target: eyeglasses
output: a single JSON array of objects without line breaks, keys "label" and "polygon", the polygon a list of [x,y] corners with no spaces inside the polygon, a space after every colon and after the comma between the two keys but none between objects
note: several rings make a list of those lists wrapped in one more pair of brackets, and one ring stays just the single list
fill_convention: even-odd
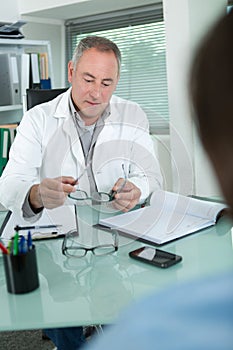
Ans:
[{"label": "eyeglasses", "polygon": [[69,194],[69,197],[72,199],[79,201],[88,200],[92,200],[98,203],[104,203],[112,201],[114,199],[115,193],[97,192],[92,192],[91,196],[88,196],[87,192],[83,190],[78,189],[74,192]]},{"label": "eyeglasses", "polygon": [[110,233],[112,236],[112,243],[109,243],[98,245],[94,247],[89,248],[78,242],[79,235],[77,231],[71,231],[66,234],[66,235],[63,241],[62,248],[62,252],[65,256],[70,257],[80,258],[85,256],[89,250],[90,251],[95,255],[98,256],[102,256],[110,254],[116,252],[118,249],[118,235],[117,231],[111,231]]},{"label": "eyeglasses", "polygon": [[[121,191],[125,185],[127,181],[127,175],[125,169],[124,164],[122,164],[122,168],[124,175],[124,180],[121,186],[120,187],[117,191],[112,191],[112,189],[109,193],[105,192],[93,192],[89,197],[86,191],[79,189],[78,189],[74,192],[70,193],[68,196],[72,199],[79,201],[88,200],[92,200],[97,203],[105,203],[110,202],[114,200],[115,195]],[[88,164],[84,170],[76,180],[77,183],[82,176],[83,176],[90,164]]]}]

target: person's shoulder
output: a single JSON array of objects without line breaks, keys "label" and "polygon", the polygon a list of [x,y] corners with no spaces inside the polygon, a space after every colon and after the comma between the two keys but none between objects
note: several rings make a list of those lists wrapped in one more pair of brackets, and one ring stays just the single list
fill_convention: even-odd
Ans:
[{"label": "person's shoulder", "polygon": [[114,105],[115,104],[120,104],[133,107],[141,109],[140,105],[137,102],[126,99],[123,98],[116,95],[112,95],[110,102],[110,103]]},{"label": "person's shoulder", "polygon": [[125,123],[126,122],[128,121],[129,123],[132,121],[134,125],[138,121],[140,124],[145,122],[147,125],[147,118],[145,113],[141,107],[138,103],[130,100],[124,99],[118,96],[114,95],[113,95],[110,101],[111,111],[114,118],[116,118],[123,119]]},{"label": "person's shoulder", "polygon": [[38,105],[38,108],[42,108],[41,109],[51,113],[52,114],[58,110],[64,110],[64,106],[66,111],[67,107],[68,109],[68,105],[70,93],[70,89],[68,89],[68,90],[60,94],[54,98],[47,102]]},{"label": "person's shoulder", "polygon": [[53,120],[53,117],[65,117],[68,112],[69,108],[68,101],[69,99],[70,89],[65,92],[60,94],[51,100],[37,105],[35,106],[31,109],[26,112],[27,117],[32,117],[30,118],[35,119],[39,120],[44,118],[47,123],[52,117]]},{"label": "person's shoulder", "polygon": [[158,349],[211,349],[231,349],[233,339],[232,330],[233,314],[229,311],[232,310],[233,300],[232,288],[233,286],[233,271],[228,272],[196,280],[181,283],[177,281],[177,284],[150,295],[133,304],[123,313],[114,326],[105,331],[105,335],[102,339],[100,338],[87,349],[98,350],[103,350],[111,348],[113,350],[122,348],[129,349],[155,349],[155,344]]}]

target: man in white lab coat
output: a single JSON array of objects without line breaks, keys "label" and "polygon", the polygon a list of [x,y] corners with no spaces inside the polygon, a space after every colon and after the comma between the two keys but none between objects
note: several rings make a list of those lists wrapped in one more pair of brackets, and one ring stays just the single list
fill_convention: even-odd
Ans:
[{"label": "man in white lab coat", "polygon": [[[116,88],[120,75],[121,54],[117,46],[107,39],[98,37],[87,37],[81,41],[68,65],[68,79],[72,86],[68,91],[47,103],[36,106],[25,114],[18,128],[16,137],[10,152],[10,158],[0,181],[0,202],[12,211],[29,221],[36,221],[40,216],[44,208],[52,209],[64,204],[69,194],[76,191],[75,184],[87,192],[89,196],[95,191],[115,192],[113,204],[117,210],[126,211],[134,208],[136,204],[143,204],[152,191],[161,188],[162,178],[159,166],[154,154],[153,144],[148,131],[148,121],[145,114],[139,106],[135,103],[127,101],[112,95]],[[49,331],[49,336],[53,339],[59,350],[66,349],[78,349],[83,342],[82,327],[77,327],[73,329],[62,329]]]},{"label": "man in white lab coat", "polygon": [[122,191],[115,196],[115,204],[120,210],[127,211],[131,209],[138,203],[143,203],[151,192],[161,187],[162,180],[159,166],[154,154],[152,141],[148,133],[148,121],[142,109],[135,103],[127,101],[112,95],[118,83],[120,72],[120,62],[121,58],[119,50],[115,44],[103,38],[89,37],[80,43],[73,57],[68,66],[68,77],[72,87],[66,92],[48,103],[36,106],[25,114],[18,128],[17,135],[10,152],[10,159],[0,180],[0,202],[12,211],[17,211],[20,215],[29,220],[36,220],[44,208],[54,208],[63,204],[68,194],[75,190],[75,181],[83,171],[86,165],[91,164],[84,175],[80,179],[79,186],[88,192],[118,190],[125,176],[128,180]]}]

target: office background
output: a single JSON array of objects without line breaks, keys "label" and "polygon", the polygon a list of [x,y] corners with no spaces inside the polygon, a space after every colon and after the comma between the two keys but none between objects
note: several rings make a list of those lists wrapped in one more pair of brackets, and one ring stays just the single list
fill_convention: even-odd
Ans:
[{"label": "office background", "polygon": [[30,0],[9,0],[1,5],[0,22],[14,22],[21,18],[28,22],[22,29],[26,39],[41,40],[49,40],[51,44],[54,79],[53,88],[66,86],[66,62],[65,21],[74,18],[81,18],[85,16],[95,15],[127,9],[129,11],[147,5],[161,5],[164,15],[166,42],[166,54],[167,76],[168,99],[170,123],[170,131],[166,134],[153,136],[156,150],[166,178],[166,189],[185,194],[194,193],[200,195],[219,195],[219,190],[211,168],[196,134],[195,128],[190,117],[190,107],[188,102],[187,83],[189,63],[196,46],[203,34],[218,16],[226,11],[228,0],[170,0],[134,0],[115,0],[43,0],[39,2]]}]

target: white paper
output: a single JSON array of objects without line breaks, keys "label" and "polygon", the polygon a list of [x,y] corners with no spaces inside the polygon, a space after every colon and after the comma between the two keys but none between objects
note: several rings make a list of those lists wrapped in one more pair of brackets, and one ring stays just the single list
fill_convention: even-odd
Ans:
[{"label": "white paper", "polygon": [[[17,225],[20,226],[33,226],[56,225],[62,225],[52,228],[47,228],[41,229],[43,228],[30,229],[33,239],[39,239],[48,237],[52,236],[53,238],[56,234],[51,232],[57,232],[56,236],[57,235],[65,235],[68,231],[77,229],[75,209],[74,205],[69,206],[62,206],[55,209],[50,210],[44,209],[42,216],[39,220],[34,223],[29,222],[20,218],[13,213],[11,215],[3,231],[2,236],[3,239],[10,239],[15,233],[14,227]],[[19,233],[21,235],[27,235],[29,230],[20,230]]]}]

